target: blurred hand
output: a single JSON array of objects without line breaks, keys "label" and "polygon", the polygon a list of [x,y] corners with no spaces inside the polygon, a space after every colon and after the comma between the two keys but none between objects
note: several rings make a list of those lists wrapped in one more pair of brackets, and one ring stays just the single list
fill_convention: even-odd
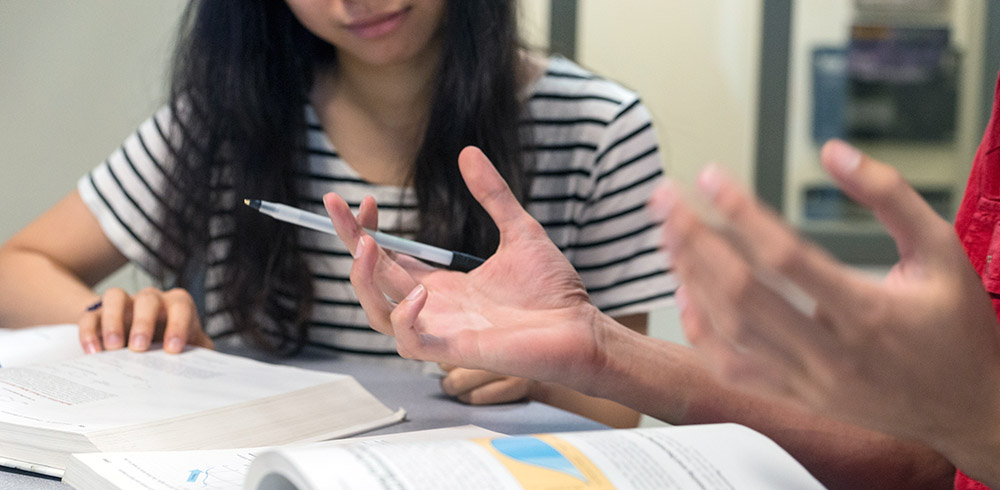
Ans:
[{"label": "blurred hand", "polygon": [[501,236],[498,251],[482,265],[467,274],[432,267],[408,256],[388,256],[361,228],[345,202],[335,194],[325,196],[325,205],[340,237],[355,257],[350,279],[372,327],[396,338],[398,352],[403,356],[570,384],[587,378],[604,363],[599,326],[606,318],[592,305],[578,275],[540,226],[520,205],[487,158],[477,149],[469,146],[459,156],[459,165],[467,186],[498,226]]},{"label": "blurred hand", "polygon": [[149,286],[132,296],[118,288],[109,289],[102,295],[100,308],[85,313],[78,322],[80,342],[86,353],[94,353],[104,349],[111,350],[127,347],[134,351],[146,351],[152,342],[162,341],[164,350],[171,353],[179,353],[188,344],[209,348],[213,348],[213,343],[203,330],[192,298],[186,290],[177,288],[166,292]]},{"label": "blurred hand", "polygon": [[528,398],[535,382],[524,378],[513,377],[482,370],[467,369],[445,364],[440,364],[441,369],[446,372],[446,376],[440,381],[443,392],[465,403],[475,405],[483,405],[507,403],[519,401]]},{"label": "blurred hand", "polygon": [[901,437],[922,440],[938,449],[968,472],[977,466],[969,452],[997,461],[1000,456],[1000,331],[992,305],[950,224],[937,215],[893,168],[870,159],[844,143],[834,141],[823,147],[823,165],[848,196],[873,210],[897,244],[900,260],[881,283],[841,264],[801,238],[768,209],[739,188],[717,168],[710,167],[699,176],[698,189],[722,216],[722,226],[708,226],[670,185],[657,191],[650,208],[666,219],[665,237],[683,287],[680,298],[685,335],[725,380],[737,387],[775,396],[843,420]]}]

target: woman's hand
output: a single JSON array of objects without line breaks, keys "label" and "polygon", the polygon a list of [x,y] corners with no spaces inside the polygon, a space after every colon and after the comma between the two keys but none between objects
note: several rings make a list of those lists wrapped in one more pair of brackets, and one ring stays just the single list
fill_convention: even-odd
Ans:
[{"label": "woman's hand", "polygon": [[78,322],[80,342],[86,353],[94,353],[103,349],[112,350],[128,347],[132,351],[146,351],[152,342],[162,340],[164,350],[171,353],[178,353],[188,344],[209,348],[213,348],[213,343],[202,328],[193,299],[186,290],[178,288],[166,291],[150,287],[140,291],[133,296],[118,288],[112,288],[105,292],[101,299],[100,307],[83,315]]},{"label": "woman's hand", "polygon": [[441,364],[441,368],[446,374],[441,381],[442,391],[447,394],[465,403],[475,405],[484,405],[516,402],[529,398],[532,388],[537,382],[524,378],[509,376],[488,371],[475,369],[468,369],[445,364]]},{"label": "woman's hand", "polygon": [[848,196],[873,210],[895,241],[901,258],[882,283],[840,264],[812,244],[807,243],[764,206],[744,192],[717,169],[710,168],[701,174],[698,187],[722,217],[722,226],[709,226],[670,188],[661,189],[650,206],[666,219],[665,236],[682,284],[682,319],[687,337],[731,385],[784,399],[830,416],[887,433],[927,442],[971,474],[1000,458],[1000,329],[989,299],[949,223],[936,214],[893,168],[869,159],[842,142],[830,142],[823,148],[822,163]]},{"label": "woman's hand", "polygon": [[374,329],[395,337],[400,355],[541,380],[559,381],[572,386],[602,366],[603,319],[608,320],[590,302],[579,276],[539,225],[520,205],[487,158],[477,148],[466,148],[459,157],[459,164],[468,188],[497,224],[501,236],[498,251],[476,270],[465,273],[436,269],[408,256],[388,256],[361,228],[344,201],[333,193],[325,197],[326,208],[341,238],[355,257],[350,279]]}]

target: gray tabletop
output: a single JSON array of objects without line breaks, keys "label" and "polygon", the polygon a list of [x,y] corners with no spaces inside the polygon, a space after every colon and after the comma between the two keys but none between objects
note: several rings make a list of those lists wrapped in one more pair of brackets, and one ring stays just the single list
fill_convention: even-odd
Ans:
[{"label": "gray tabletop", "polygon": [[[376,360],[365,360],[354,357],[333,357],[330,353],[307,351],[291,359],[281,359],[237,350],[238,353],[264,360],[318,370],[337,372],[351,375],[392,410],[401,407],[406,410],[406,421],[363,434],[376,435],[471,424],[506,434],[521,434],[602,429],[606,426],[568,412],[535,402],[524,402],[487,406],[468,406],[441,394],[438,377]],[[41,489],[69,489],[70,487],[53,478],[0,466],[0,490]]]}]

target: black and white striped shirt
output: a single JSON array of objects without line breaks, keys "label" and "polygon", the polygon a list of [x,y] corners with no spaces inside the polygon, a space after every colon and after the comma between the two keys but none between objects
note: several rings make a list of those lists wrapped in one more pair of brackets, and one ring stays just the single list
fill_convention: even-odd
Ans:
[{"label": "black and white striped shirt", "polygon": [[[525,123],[533,128],[531,159],[537,166],[527,208],[579,272],[594,304],[613,317],[646,312],[665,303],[677,285],[663,256],[657,252],[660,232],[643,207],[663,172],[650,116],[635,94],[615,83],[595,76],[564,58],[552,58],[544,74],[529,92]],[[167,241],[156,217],[161,215],[164,194],[171,192],[166,141],[170,136],[172,114],[165,107],[144,123],[105,161],[78,181],[78,190],[106,234],[125,256],[147,270],[159,270],[164,263],[178,263],[182,252]],[[316,292],[308,343],[336,351],[388,355],[395,355],[394,340],[371,330],[348,279],[352,259],[339,239],[301,228],[300,250],[311,268]],[[307,108],[309,159],[299,173],[300,203],[308,210],[324,214],[322,195],[335,190],[356,210],[364,196],[373,195],[379,204],[379,228],[392,234],[411,235],[416,212],[414,195],[405,188],[370,184],[364,180],[336,152],[311,109]],[[211,265],[227,250],[227,234],[215,229],[226,225],[214,219],[206,276],[206,330],[212,334],[228,330],[229,316],[218,312],[223,265]]]}]

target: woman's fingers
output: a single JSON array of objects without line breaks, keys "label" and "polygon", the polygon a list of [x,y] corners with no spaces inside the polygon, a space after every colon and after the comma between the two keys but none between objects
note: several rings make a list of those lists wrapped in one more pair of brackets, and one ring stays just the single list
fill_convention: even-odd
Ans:
[{"label": "woman's fingers", "polygon": [[164,292],[154,288],[145,288],[132,297],[120,289],[110,289],[102,297],[100,310],[86,312],[78,322],[80,342],[87,354],[102,350],[101,339],[106,350],[124,347],[128,338],[127,347],[134,351],[146,351],[152,342],[162,340],[164,350],[171,353],[179,353],[188,344],[211,348],[215,345],[202,328],[193,299],[186,290],[177,288]]},{"label": "woman's fingers", "polygon": [[447,375],[441,381],[442,391],[447,394],[469,404],[489,404],[506,403],[521,400],[528,396],[533,382],[527,379],[503,375],[485,370],[456,368],[449,371]]},{"label": "woman's fingers", "polygon": [[102,305],[100,311],[100,334],[102,338],[104,349],[112,350],[124,347],[125,343],[127,326],[131,321],[132,299],[125,291],[119,288],[111,288],[105,292],[102,298]]},{"label": "woman's fingers", "polygon": [[487,371],[475,369],[456,368],[449,371],[447,375],[441,380],[441,387],[443,392],[451,396],[458,397],[489,383],[506,378],[506,376]]},{"label": "woman's fingers", "polygon": [[166,321],[163,338],[163,349],[170,353],[177,353],[181,352],[192,336],[192,332],[202,332],[200,321],[197,315],[196,306],[191,296],[185,289],[175,288],[162,294],[162,307],[166,314]]},{"label": "woman's fingers", "polygon": [[488,405],[520,401],[528,397],[532,382],[523,378],[505,376],[495,380],[476,387],[456,397],[459,401],[472,405]]},{"label": "woman's fingers", "polygon": [[149,287],[138,292],[133,298],[133,311],[128,343],[129,349],[135,351],[146,351],[155,337],[157,325],[161,320],[163,309],[163,303],[160,290]]},{"label": "woman's fingers", "polygon": [[101,315],[99,311],[86,311],[78,322],[78,334],[80,343],[85,353],[89,354],[98,352],[102,350],[102,343],[100,339],[100,321]]}]

